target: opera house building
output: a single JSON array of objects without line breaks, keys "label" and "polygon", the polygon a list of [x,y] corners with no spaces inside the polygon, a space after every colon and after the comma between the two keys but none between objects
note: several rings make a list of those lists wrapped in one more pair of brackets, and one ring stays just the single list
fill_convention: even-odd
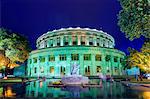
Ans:
[{"label": "opera house building", "polygon": [[86,28],[82,28],[76,27],[78,28],[64,28],[57,30],[49,31],[41,36],[37,39],[36,44],[37,50],[32,51],[29,55],[29,57],[27,65],[27,75],[33,77],[41,76],[48,77],[62,76],[67,75],[71,75],[72,66],[74,65],[78,65],[79,67],[77,73],[77,74],[87,76],[95,76],[99,74],[100,73],[107,75],[122,75],[123,67],[121,63],[121,62],[125,55],[125,53],[114,48],[115,44],[114,38],[110,35],[100,30]]}]

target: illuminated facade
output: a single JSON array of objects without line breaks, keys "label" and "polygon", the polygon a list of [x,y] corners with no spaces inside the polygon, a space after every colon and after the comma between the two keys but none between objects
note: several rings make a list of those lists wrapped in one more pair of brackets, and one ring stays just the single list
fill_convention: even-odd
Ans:
[{"label": "illuminated facade", "polygon": [[28,60],[27,75],[30,76],[46,76],[44,77],[57,76],[70,75],[72,66],[73,64],[77,64],[79,65],[79,69],[78,74],[79,74],[87,76],[93,76],[99,74],[99,73],[115,75],[122,75],[123,65],[122,67],[121,62],[125,55],[124,53],[116,49],[114,49],[115,44],[114,39],[112,36],[100,30],[86,28],[82,28],[76,27],[78,28],[69,28],[50,31],[49,31],[38,38],[36,43],[37,50],[35,50],[31,52]]}]

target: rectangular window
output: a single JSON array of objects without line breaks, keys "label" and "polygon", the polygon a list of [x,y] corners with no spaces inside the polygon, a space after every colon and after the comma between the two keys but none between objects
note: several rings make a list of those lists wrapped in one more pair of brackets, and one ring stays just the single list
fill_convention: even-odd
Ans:
[{"label": "rectangular window", "polygon": [[101,61],[101,59],[102,59],[100,54],[96,54],[95,59],[97,61]]},{"label": "rectangular window", "polygon": [[66,59],[66,54],[63,54],[59,55],[60,62],[61,61],[65,61]]},{"label": "rectangular window", "polygon": [[40,58],[40,62],[45,62],[45,57],[43,56],[41,57]]},{"label": "rectangular window", "polygon": [[106,55],[105,59],[107,62],[110,61],[111,57],[110,55]]},{"label": "rectangular window", "polygon": [[34,58],[33,59],[33,63],[37,63],[37,57],[36,57]]},{"label": "rectangular window", "polygon": [[34,71],[35,74],[37,72],[37,68],[35,66]]},{"label": "rectangular window", "polygon": [[91,54],[84,54],[84,60],[91,60]]},{"label": "rectangular window", "polygon": [[50,69],[50,73],[54,74],[54,66],[51,66]]},{"label": "rectangular window", "polygon": [[97,66],[97,73],[100,73],[101,71],[101,66]]},{"label": "rectangular window", "polygon": [[61,75],[65,75],[65,67],[62,67],[61,65],[60,71]]},{"label": "rectangular window", "polygon": [[114,62],[118,62],[118,57],[116,56],[114,56]]},{"label": "rectangular window", "polygon": [[50,55],[49,57],[49,61],[55,61],[55,56],[54,55]]},{"label": "rectangular window", "polygon": [[79,60],[79,54],[71,54],[71,59],[74,60]]},{"label": "rectangular window", "polygon": [[40,68],[41,73],[44,73],[44,69],[42,65]]}]

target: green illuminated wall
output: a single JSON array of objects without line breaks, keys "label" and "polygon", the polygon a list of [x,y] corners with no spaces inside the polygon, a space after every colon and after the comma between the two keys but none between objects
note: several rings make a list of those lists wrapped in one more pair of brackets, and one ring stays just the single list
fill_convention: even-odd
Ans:
[{"label": "green illuminated wall", "polygon": [[72,65],[76,63],[80,66],[78,74],[88,76],[94,76],[99,74],[99,73],[115,75],[122,75],[123,66],[121,65],[121,61],[124,57],[126,55],[122,52],[114,48],[115,45],[113,37],[105,32],[93,29],[83,28],[66,28],[68,29],[63,29],[52,31],[50,31],[44,34],[37,39],[37,50],[35,50],[31,52],[28,60],[27,75],[30,76],[35,76],[35,77],[39,76],[43,76],[48,77],[57,76],[70,75],[71,73]]}]

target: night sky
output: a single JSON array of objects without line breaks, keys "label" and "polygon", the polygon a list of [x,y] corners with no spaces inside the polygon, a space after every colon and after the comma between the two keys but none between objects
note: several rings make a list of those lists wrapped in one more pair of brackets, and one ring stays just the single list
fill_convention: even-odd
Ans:
[{"label": "night sky", "polygon": [[114,47],[116,48],[123,51],[127,54],[127,48],[130,47],[134,48],[138,50],[140,49],[144,41],[144,39],[143,38],[137,39],[131,42],[126,38],[125,37],[124,33],[121,32],[118,25],[117,24],[117,15],[119,12],[121,8],[120,4],[119,4],[118,0],[0,0],[0,7],[1,15],[0,25],[5,28],[26,36],[29,40],[33,49],[36,49],[36,39],[44,33],[50,30],[58,29],[63,28],[74,27],[89,28],[101,30],[101,29],[114,37],[116,46]]}]

